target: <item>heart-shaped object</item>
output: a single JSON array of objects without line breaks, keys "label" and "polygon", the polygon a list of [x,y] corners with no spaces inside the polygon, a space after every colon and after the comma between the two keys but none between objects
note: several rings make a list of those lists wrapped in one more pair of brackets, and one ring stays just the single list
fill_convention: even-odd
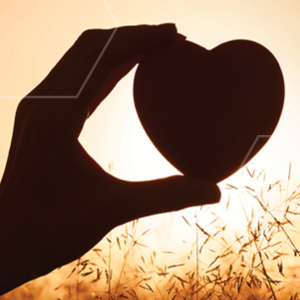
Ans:
[{"label": "heart-shaped object", "polygon": [[137,111],[143,127],[154,144],[165,157],[170,162],[185,175],[211,181],[218,182],[226,178],[235,172],[252,158],[265,144],[273,132],[280,118],[284,100],[284,85],[282,72],[276,59],[266,48],[259,44],[248,40],[237,40],[226,42],[211,50],[206,49],[191,42],[178,40],[166,44],[145,55],[140,63],[135,76],[134,89],[134,98]]}]

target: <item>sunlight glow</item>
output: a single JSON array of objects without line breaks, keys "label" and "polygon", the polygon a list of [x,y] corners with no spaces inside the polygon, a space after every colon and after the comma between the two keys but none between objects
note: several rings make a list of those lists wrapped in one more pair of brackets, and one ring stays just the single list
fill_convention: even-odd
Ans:
[{"label": "sunlight glow", "polygon": [[[292,193],[299,183],[300,173],[299,144],[300,108],[300,57],[299,20],[300,2],[292,0],[230,1],[173,1],[136,1],[112,0],[105,2],[94,0],[17,1],[2,0],[0,12],[1,41],[0,70],[0,132],[1,136],[0,163],[0,173],[4,170],[10,143],[15,110],[20,99],[12,99],[8,96],[25,95],[44,78],[59,59],[84,30],[92,28],[113,28],[117,21],[120,25],[176,23],[178,30],[190,40],[209,49],[231,39],[249,39],[259,42],[270,50],[279,61],[285,79],[286,93],[284,110],[275,133],[263,149],[247,164],[251,177],[245,167],[219,184],[222,194],[220,204],[199,206],[145,218],[119,226],[112,231],[82,258],[20,288],[0,298],[4,300],[32,298],[37,300],[52,299],[100,299],[100,287],[105,299],[112,295],[123,295],[136,299],[132,290],[137,290],[142,295],[159,298],[170,299],[175,295],[194,299],[199,282],[195,280],[198,270],[205,285],[201,292],[205,299],[209,297],[210,286],[216,289],[216,297],[226,295],[226,291],[236,293],[232,299],[264,299],[272,297],[271,285],[261,268],[265,263],[272,279],[281,281],[287,288],[282,293],[276,282],[271,284],[281,293],[279,299],[292,299],[292,292],[299,292],[299,258],[288,237],[299,242],[299,199]],[[132,91],[135,67],[117,86],[86,123],[80,137],[80,142],[104,170],[121,179],[132,181],[148,180],[180,174],[157,150],[144,131],[135,110]],[[219,263],[221,278],[228,278],[226,289],[218,282]],[[262,206],[256,199],[263,196],[265,201]],[[105,3],[109,5],[113,18],[108,12]],[[256,242],[253,236],[257,233],[261,233]],[[291,179],[289,167],[291,161]],[[297,200],[293,206],[291,200]]]}]

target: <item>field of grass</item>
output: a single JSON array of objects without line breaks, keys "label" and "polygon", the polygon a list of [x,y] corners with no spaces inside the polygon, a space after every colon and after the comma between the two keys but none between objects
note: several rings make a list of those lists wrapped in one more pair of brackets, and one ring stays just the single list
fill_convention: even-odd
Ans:
[{"label": "field of grass", "polygon": [[76,262],[55,271],[51,275],[28,284],[0,298],[0,300],[37,299],[69,300],[152,299],[188,299],[192,300],[209,299],[213,300],[222,299],[247,299],[251,300],[284,299],[295,300],[300,298],[299,272],[300,266],[300,233],[299,227],[300,203],[300,185],[292,190],[290,186],[290,171],[287,179],[269,183],[265,172],[245,169],[245,181],[239,185],[232,182],[226,184],[227,200],[217,206],[206,206],[189,209],[163,216],[166,221],[162,230],[166,235],[160,235],[157,216],[148,218],[147,222],[136,220],[119,227],[111,232],[90,252]]}]

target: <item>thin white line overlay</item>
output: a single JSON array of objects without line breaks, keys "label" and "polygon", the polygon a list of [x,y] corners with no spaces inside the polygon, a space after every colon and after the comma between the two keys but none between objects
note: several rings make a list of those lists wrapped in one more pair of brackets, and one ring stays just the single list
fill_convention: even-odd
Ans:
[{"label": "thin white line overlay", "polygon": [[[240,165],[239,169],[241,169],[244,165],[246,161],[251,153],[258,140],[261,138],[268,138],[272,136],[272,134],[270,135],[257,135],[257,136],[254,141]],[[299,137],[300,139],[300,134],[294,134],[290,135],[290,134],[285,135],[281,134],[281,136],[288,137],[286,136],[293,137],[291,136],[295,137]],[[277,134],[277,137],[280,137],[280,135],[278,136]]]},{"label": "thin white line overlay", "polygon": [[[102,50],[84,81],[77,94],[75,95],[67,95],[69,96],[63,95],[45,95],[23,96],[0,96],[0,99],[17,99],[21,98],[34,99],[38,98],[43,99],[77,99],[80,95],[82,91],[87,83],[102,57],[111,41],[113,37],[118,29],[119,28],[115,28],[109,38]],[[111,10],[109,6],[105,0],[102,0],[107,9],[117,26],[119,26],[119,24],[117,20]]]}]

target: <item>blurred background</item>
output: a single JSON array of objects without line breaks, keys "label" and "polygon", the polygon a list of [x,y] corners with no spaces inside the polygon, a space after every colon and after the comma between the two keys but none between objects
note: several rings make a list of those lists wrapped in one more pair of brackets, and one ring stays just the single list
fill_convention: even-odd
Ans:
[{"label": "blurred background", "polygon": [[[293,0],[282,1],[276,0],[247,1],[233,0],[216,0],[212,1],[196,0],[182,1],[176,0],[152,1],[96,0],[41,0],[14,1],[0,0],[0,146],[0,177],[4,170],[11,139],[15,110],[20,100],[40,82],[84,30],[92,28],[109,28],[125,25],[143,24],[176,23],[179,32],[187,36],[188,40],[210,49],[226,41],[234,39],[249,39],[260,43],[269,49],[278,60],[284,76],[286,92],[284,109],[279,123],[274,134],[265,147],[246,165],[251,173],[255,168],[257,176],[262,169],[264,177],[263,184],[268,185],[282,179],[284,184],[279,188],[280,197],[275,196],[270,199],[271,204],[282,203],[282,190],[286,197],[300,184],[300,161],[299,157],[300,137],[298,130],[300,123],[300,91],[299,87],[300,75],[300,24],[299,20],[300,2]],[[245,168],[219,184],[222,191],[221,203],[212,207],[192,208],[179,212],[145,218],[136,223],[121,226],[113,231],[95,247],[100,251],[91,251],[87,256],[90,262],[99,258],[106,260],[106,266],[97,270],[97,266],[91,267],[92,273],[99,274],[102,269],[103,287],[110,293],[115,280],[115,286],[121,286],[121,277],[110,274],[113,267],[121,269],[117,272],[124,272],[124,255],[114,255],[114,248],[118,249],[118,237],[123,236],[124,244],[134,241],[133,232],[142,238],[144,247],[153,256],[154,250],[161,263],[167,261],[165,251],[179,254],[168,265],[181,265],[183,255],[186,260],[190,252],[193,258],[184,265],[194,266],[198,273],[199,254],[199,230],[193,225],[202,223],[201,228],[211,223],[217,215],[222,215],[222,224],[231,224],[232,232],[239,232],[245,219],[244,211],[251,212],[253,209],[251,200],[240,201],[240,196],[228,189],[228,184],[245,187],[250,176]],[[81,135],[80,140],[89,153],[105,170],[122,179],[135,181],[152,179],[177,174],[179,172],[161,156],[146,135],[139,121],[134,107],[132,90],[135,69],[126,76],[87,122]],[[77,272],[84,264],[80,261],[55,271],[50,275],[26,285],[0,299],[24,299],[24,295],[38,299],[73,299],[79,293],[78,282],[90,274],[82,276]],[[68,286],[68,297],[61,293],[63,285]],[[89,297],[98,297],[96,291],[90,291]],[[78,269],[68,277],[74,267]],[[88,291],[86,286],[81,290]]]}]

